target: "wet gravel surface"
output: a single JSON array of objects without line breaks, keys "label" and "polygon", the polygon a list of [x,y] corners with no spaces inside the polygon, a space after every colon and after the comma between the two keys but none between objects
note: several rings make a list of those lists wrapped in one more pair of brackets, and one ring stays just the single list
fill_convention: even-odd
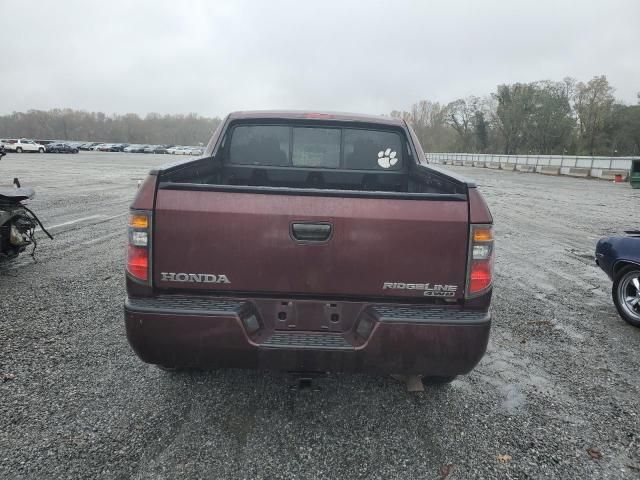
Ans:
[{"label": "wet gravel surface", "polygon": [[458,167],[456,171],[476,178],[494,213],[498,241],[497,277],[493,306],[493,330],[488,352],[475,371],[444,387],[411,394],[392,379],[359,375],[332,375],[315,381],[313,389],[297,390],[287,374],[233,370],[171,374],[139,362],[127,345],[122,322],[123,270],[127,205],[148,168],[176,157],[98,153],[73,155],[8,155],[0,164],[1,184],[16,176],[39,192],[31,204],[56,236],[55,241],[41,240],[36,264],[26,255],[9,265],[0,265],[0,478],[381,478],[640,478],[640,330],[621,322],[611,301],[609,279],[593,264],[592,255],[597,238],[637,226],[640,191],[607,182]]}]

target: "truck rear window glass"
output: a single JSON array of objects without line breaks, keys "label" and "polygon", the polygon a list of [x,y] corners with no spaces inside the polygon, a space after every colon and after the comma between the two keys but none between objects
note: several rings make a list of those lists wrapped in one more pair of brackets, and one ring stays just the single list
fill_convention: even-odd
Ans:
[{"label": "truck rear window glass", "polygon": [[392,132],[388,132],[367,130],[344,129],[344,167],[347,169],[375,169],[396,170],[401,168],[402,143],[398,134]]},{"label": "truck rear window glass", "polygon": [[394,132],[362,129],[245,125],[241,125],[233,128],[229,149],[229,162],[234,164],[276,166],[289,166],[309,168],[338,168],[358,170],[398,170],[402,168],[402,143],[400,135]]},{"label": "truck rear window glass", "polygon": [[253,165],[290,166],[289,155],[290,128],[286,126],[238,126],[233,131],[229,149],[229,158],[231,163]]},{"label": "truck rear window glass", "polygon": [[304,167],[340,168],[340,140],[341,134],[340,129],[322,128],[293,128],[293,147],[292,162],[293,166]]}]

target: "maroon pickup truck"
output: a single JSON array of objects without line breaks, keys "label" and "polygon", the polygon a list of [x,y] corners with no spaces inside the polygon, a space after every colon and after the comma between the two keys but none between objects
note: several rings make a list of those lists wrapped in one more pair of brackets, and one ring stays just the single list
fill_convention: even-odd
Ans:
[{"label": "maroon pickup truck", "polygon": [[203,157],[152,171],[141,186],[131,208],[127,270],[126,328],[129,342],[141,360],[164,367],[251,368],[322,372],[367,372],[426,376],[433,381],[445,381],[472,370],[485,352],[489,336],[493,265],[492,216],[473,182],[428,164],[413,129],[401,119],[344,114],[267,111],[233,113],[224,119],[209,143]]}]

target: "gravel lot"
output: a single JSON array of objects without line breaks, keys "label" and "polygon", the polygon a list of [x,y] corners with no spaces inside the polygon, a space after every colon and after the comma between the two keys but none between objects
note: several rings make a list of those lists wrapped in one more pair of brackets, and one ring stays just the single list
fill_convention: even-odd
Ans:
[{"label": "gravel lot", "polygon": [[[637,226],[640,193],[626,184],[459,167],[454,170],[477,179],[495,217],[498,249],[493,331],[488,353],[474,372],[447,386],[412,395],[392,379],[367,376],[332,375],[315,381],[313,389],[297,390],[287,374],[238,371],[167,373],[138,361],[126,343],[122,316],[125,233],[127,206],[149,167],[177,159],[169,156],[94,153],[73,155],[9,154],[0,164],[0,177],[5,184],[16,176],[39,192],[31,206],[56,236],[53,242],[42,238],[35,263],[26,255],[0,269],[0,479],[74,478],[451,478],[640,478],[640,331],[621,321],[610,299],[610,282],[591,259],[597,238]],[[602,458],[592,459],[589,448],[600,450]]]}]

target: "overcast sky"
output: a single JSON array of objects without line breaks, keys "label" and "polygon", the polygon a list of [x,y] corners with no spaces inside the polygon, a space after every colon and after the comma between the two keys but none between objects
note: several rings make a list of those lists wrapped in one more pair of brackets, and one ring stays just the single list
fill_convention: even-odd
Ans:
[{"label": "overcast sky", "polygon": [[222,115],[231,110],[277,108],[336,110],[378,114],[407,108],[420,98],[444,102],[472,94],[481,96],[494,91],[497,84],[574,77],[584,81],[604,73],[616,90],[616,97],[633,104],[640,89],[640,0],[525,1],[349,1],[345,0],[287,1],[134,1],[130,0],[70,1],[0,0],[2,19],[0,31],[0,113],[64,107],[111,113],[197,113],[208,116]]}]

